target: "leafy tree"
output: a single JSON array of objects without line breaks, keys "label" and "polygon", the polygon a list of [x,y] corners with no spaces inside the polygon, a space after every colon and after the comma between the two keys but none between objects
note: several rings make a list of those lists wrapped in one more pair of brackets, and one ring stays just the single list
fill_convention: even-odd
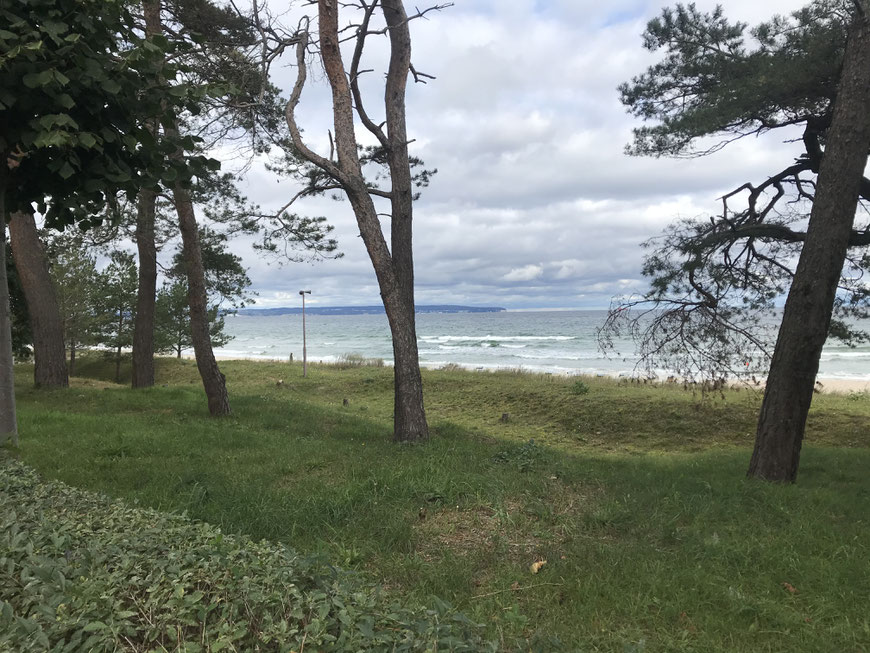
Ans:
[{"label": "leafy tree", "polygon": [[[8,212],[31,211],[34,202],[51,227],[77,223],[85,227],[93,225],[102,208],[121,190],[131,196],[166,175],[183,184],[198,170],[209,165],[203,157],[176,162],[168,168],[153,136],[139,116],[161,116],[187,107],[195,111],[190,87],[180,85],[168,94],[160,80],[175,75],[174,65],[166,65],[165,56],[171,45],[168,40],[145,42],[137,32],[125,2],[118,0],[8,0],[0,6],[0,139],[0,220],[4,233]],[[17,442],[8,299],[5,261],[0,259],[0,440],[10,436]]]},{"label": "leafy tree", "polygon": [[99,340],[101,344],[109,348],[113,356],[115,364],[115,380],[120,383],[120,370],[123,349],[131,347],[133,342],[133,327],[135,316],[138,281],[137,267],[134,256],[127,252],[116,250],[110,254],[110,263],[99,275],[97,281],[100,292],[98,308],[101,317]]},{"label": "leafy tree", "polygon": [[[868,290],[861,278],[870,263],[868,225],[855,221],[855,199],[870,200],[870,181],[862,177],[835,134],[852,133],[866,163],[868,143],[862,142],[867,113],[858,78],[870,68],[870,58],[864,51],[866,3],[818,0],[788,17],[776,17],[753,28],[726,20],[720,8],[704,14],[691,5],[668,9],[648,24],[643,43],[649,50],[665,49],[665,58],[619,89],[629,112],[654,124],[636,128],[630,154],[660,156],[697,156],[713,153],[735,140],[776,130],[800,130],[804,153],[758,184],[747,182],[723,198],[722,213],[703,221],[685,221],[671,228],[645,261],[644,274],[651,278],[651,292],[614,308],[604,329],[604,338],[627,329],[640,337],[645,359],[673,363],[685,375],[723,376],[732,373],[763,371],[770,360],[772,331],[763,329],[777,299],[789,292],[767,385],[750,475],[775,480],[793,480],[822,345],[828,335],[854,341],[868,336],[849,327],[848,318],[867,316]],[[843,204],[829,202],[837,178],[846,184],[838,189]],[[801,295],[805,300],[797,311],[794,300]]]}]

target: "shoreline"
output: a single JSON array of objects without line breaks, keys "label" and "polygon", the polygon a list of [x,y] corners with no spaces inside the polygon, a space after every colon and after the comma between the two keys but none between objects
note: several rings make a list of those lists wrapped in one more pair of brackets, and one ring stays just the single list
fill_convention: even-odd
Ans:
[{"label": "shoreline", "polygon": [[[522,368],[494,367],[455,363],[451,364],[437,363],[431,364],[421,363],[421,367],[428,369],[438,369],[448,365],[453,365],[470,372],[479,372],[512,371],[520,370],[532,374],[549,374],[568,377],[578,376],[595,378],[599,377],[617,379],[626,377],[621,375],[602,373],[571,373],[560,371],[546,371]],[[831,377],[817,376],[817,386],[821,392],[833,394],[846,394],[856,392],[870,392],[870,379]],[[267,358],[226,355],[215,354],[215,358],[219,361],[240,361],[282,363],[289,364],[287,358]],[[309,364],[335,364],[336,360],[323,363],[321,359],[309,359]],[[182,358],[188,360],[195,360],[194,354],[183,354]],[[292,365],[301,365],[302,360],[294,359]],[[392,362],[385,361],[384,366],[391,366]],[[659,379],[660,384],[665,382]]]}]

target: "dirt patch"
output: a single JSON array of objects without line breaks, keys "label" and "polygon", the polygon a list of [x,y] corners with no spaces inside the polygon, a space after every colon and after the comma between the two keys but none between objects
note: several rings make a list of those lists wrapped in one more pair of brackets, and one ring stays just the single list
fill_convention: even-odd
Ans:
[{"label": "dirt patch", "polygon": [[438,560],[450,555],[467,556],[483,553],[494,553],[513,558],[523,558],[534,557],[542,547],[541,540],[523,529],[528,520],[522,505],[517,502],[506,502],[504,506],[497,509],[490,506],[482,506],[464,509],[444,508],[426,511],[415,526],[418,553],[428,561]]}]

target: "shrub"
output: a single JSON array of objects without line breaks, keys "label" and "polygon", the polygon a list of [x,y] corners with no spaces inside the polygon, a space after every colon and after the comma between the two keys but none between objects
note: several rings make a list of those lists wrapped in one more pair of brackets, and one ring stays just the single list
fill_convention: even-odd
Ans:
[{"label": "shrub", "polygon": [[337,357],[335,365],[340,368],[350,368],[367,366],[382,367],[385,365],[384,360],[380,358],[367,358],[358,353],[346,353]]},{"label": "shrub", "polygon": [[496,647],[477,638],[477,627],[439,600],[432,609],[410,609],[386,598],[376,589],[318,559],[301,557],[282,545],[222,533],[218,528],[177,515],[135,507],[56,482],[43,482],[25,465],[0,458],[0,649],[24,651],[300,651],[304,647],[312,651],[493,651]]},{"label": "shrub", "polygon": [[588,385],[582,380],[578,379],[570,386],[570,390],[572,394],[579,395],[584,395],[589,393],[590,389]]}]

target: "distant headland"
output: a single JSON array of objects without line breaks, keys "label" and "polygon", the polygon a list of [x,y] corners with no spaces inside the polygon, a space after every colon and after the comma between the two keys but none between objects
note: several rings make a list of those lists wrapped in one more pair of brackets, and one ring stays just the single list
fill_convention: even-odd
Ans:
[{"label": "distant headland", "polygon": [[[384,314],[385,310],[381,304],[372,306],[339,306],[335,307],[315,306],[309,306],[305,309],[307,314],[318,315],[348,315],[371,314]],[[487,307],[452,305],[416,305],[416,313],[483,313],[502,312],[507,309],[500,307]],[[237,315],[252,316],[271,316],[300,314],[302,311],[301,307],[278,307],[276,308],[245,308],[237,311]]]}]

